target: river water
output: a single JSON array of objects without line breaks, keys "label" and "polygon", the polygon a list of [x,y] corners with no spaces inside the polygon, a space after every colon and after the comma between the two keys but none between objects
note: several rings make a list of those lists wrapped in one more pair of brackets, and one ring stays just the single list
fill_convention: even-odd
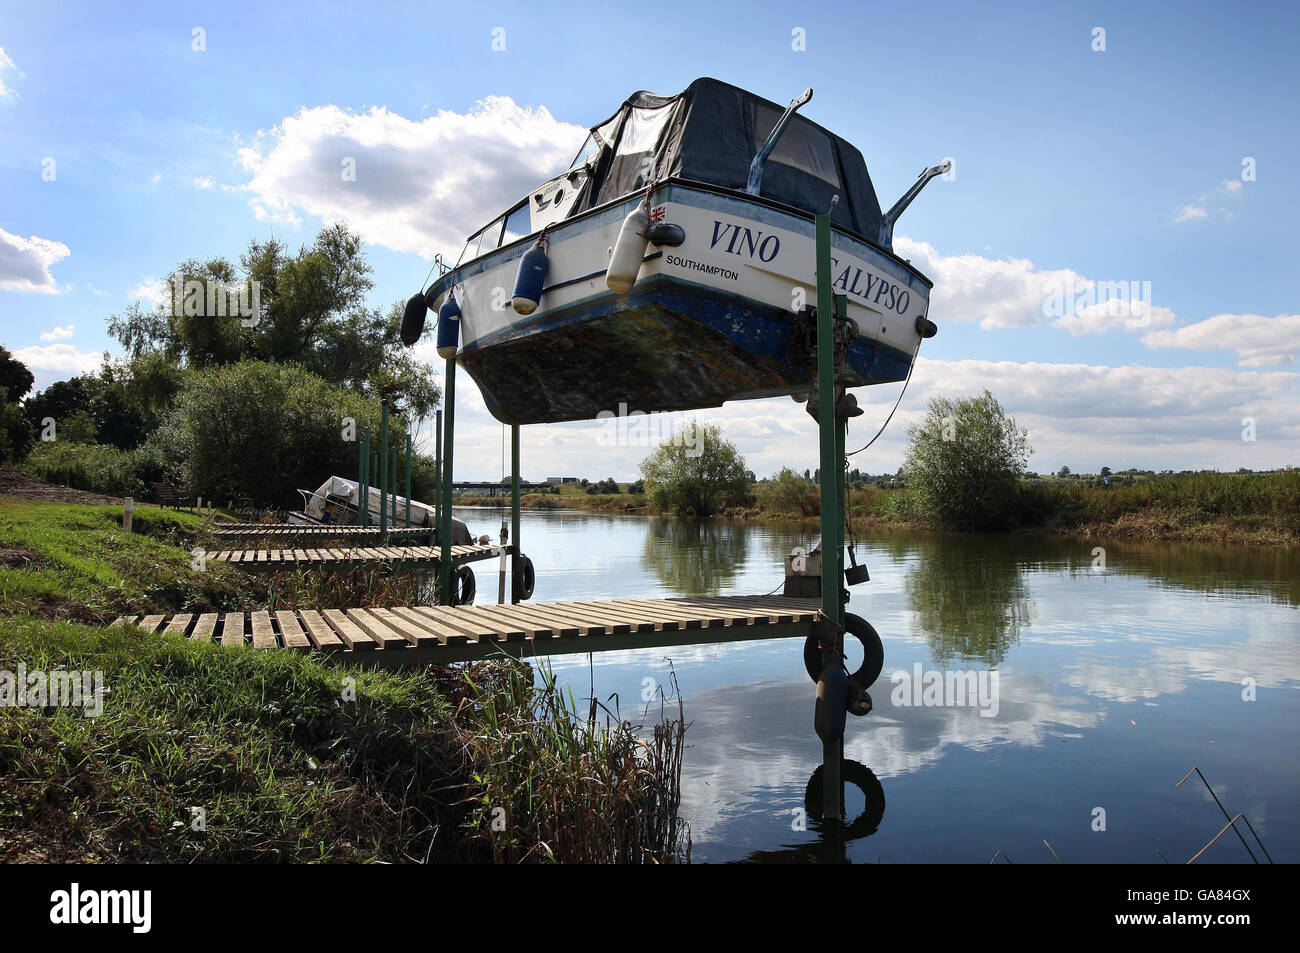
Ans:
[{"label": "river water", "polygon": [[[1245,813],[1274,860],[1295,862],[1300,841],[1300,550],[997,535],[956,535],[877,530],[861,535],[857,556],[869,566],[871,581],[854,588],[848,610],[870,621],[885,641],[885,669],[871,690],[876,709],[864,718],[849,717],[844,754],[868,770],[846,796],[852,839],[845,844],[824,839],[803,811],[808,782],[822,755],[812,724],[815,686],[803,669],[800,641],[787,639],[554,657],[549,664],[579,699],[595,695],[640,722],[647,688],[679,686],[688,722],[682,814],[690,823],[695,861],[988,862],[999,850],[1015,863],[1052,861],[1045,839],[1064,862],[1185,863],[1227,823],[1197,775],[1174,787],[1196,764],[1230,814]],[[784,554],[815,539],[816,527],[560,512],[524,512],[520,537],[538,572],[534,601],[768,593],[782,583]],[[1229,831],[1199,862],[1251,862],[1243,844]],[[496,533],[497,511],[457,509],[475,533]],[[985,691],[961,697],[924,686],[944,677]],[[496,576],[481,563],[479,593],[496,593]],[[1245,839],[1260,860],[1264,856],[1247,830]]]}]

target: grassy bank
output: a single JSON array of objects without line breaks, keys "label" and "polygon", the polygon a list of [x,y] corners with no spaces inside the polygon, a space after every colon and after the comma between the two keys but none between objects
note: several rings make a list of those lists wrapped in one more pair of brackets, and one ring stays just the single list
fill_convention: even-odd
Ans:
[{"label": "grassy bank", "polygon": [[[309,605],[324,607],[406,601],[413,576],[331,573],[250,576],[218,564],[196,569],[189,551],[204,530],[198,516],[140,506],[132,535],[121,532],[121,508],[0,499],[0,695],[4,699],[3,672],[102,672],[107,693],[98,718],[64,707],[0,705],[0,860],[303,861],[447,860],[665,862],[687,858],[690,843],[677,821],[683,725],[679,714],[644,733],[621,718],[586,710],[527,665],[506,661],[398,672],[364,672],[291,653],[223,647],[100,624],[124,612],[170,612]],[[202,808],[205,829],[195,829],[193,808]]]},{"label": "grassy bank", "polygon": [[[1076,481],[1026,480],[1019,489],[1011,529],[1076,535],[1252,544],[1300,545],[1300,470],[1259,474],[1196,473],[1162,476],[1129,485],[1098,486]],[[849,489],[850,516],[861,525],[934,527],[913,491],[869,486]],[[820,513],[820,496],[816,484],[808,479],[774,494],[767,483],[754,484],[751,502],[719,514],[732,518],[756,520],[815,520]],[[528,494],[520,502],[528,509],[575,509],[596,512],[656,513],[642,494],[593,495],[571,492],[559,495]],[[501,498],[457,498],[460,505],[502,506]]]}]

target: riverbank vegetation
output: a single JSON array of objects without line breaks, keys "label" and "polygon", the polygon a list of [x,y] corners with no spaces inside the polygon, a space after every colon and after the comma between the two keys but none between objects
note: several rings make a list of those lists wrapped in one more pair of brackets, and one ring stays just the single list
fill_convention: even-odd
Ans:
[{"label": "riverbank vegetation", "polygon": [[688,859],[689,839],[677,816],[684,725],[680,712],[643,727],[626,713],[590,709],[528,666],[507,660],[397,672],[366,672],[290,652],[229,648],[104,624],[122,614],[414,603],[421,580],[412,574],[285,573],[263,576],[197,560],[191,549],[204,538],[204,518],[138,505],[131,534],[121,531],[122,506],[85,505],[0,498],[0,673],[67,671],[104,673],[104,714],[88,719],[77,709],[13,704],[12,685],[0,681],[0,861],[361,861],[448,860],[669,862]]}]

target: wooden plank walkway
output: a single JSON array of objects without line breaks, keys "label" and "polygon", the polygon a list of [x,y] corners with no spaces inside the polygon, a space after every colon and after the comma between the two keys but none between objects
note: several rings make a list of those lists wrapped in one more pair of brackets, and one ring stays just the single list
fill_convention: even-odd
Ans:
[{"label": "wooden plank walkway", "polygon": [[326,653],[335,660],[386,667],[450,663],[505,655],[523,657],[807,636],[816,632],[821,600],[763,596],[721,596],[715,597],[444,607],[410,607],[187,614],[167,618],[159,615],[121,617],[111,625],[136,624],[150,632],[220,645]]},{"label": "wooden plank walkway", "polygon": [[[441,548],[434,546],[412,546],[326,547],[316,546],[311,548],[210,550],[206,554],[207,559],[252,571],[273,571],[289,569],[348,569],[366,565],[385,565],[406,568],[437,568],[441,559]],[[456,565],[489,559],[499,555],[499,545],[472,545],[451,546],[452,562]]]},{"label": "wooden plank walkway", "polygon": [[[213,529],[209,532],[213,539],[235,542],[266,539],[307,540],[346,540],[359,543],[380,541],[381,535],[377,526],[342,525],[338,526],[322,525],[278,524],[237,524]],[[415,539],[426,539],[434,533],[430,527],[397,527],[388,529],[388,539],[397,542]]]}]

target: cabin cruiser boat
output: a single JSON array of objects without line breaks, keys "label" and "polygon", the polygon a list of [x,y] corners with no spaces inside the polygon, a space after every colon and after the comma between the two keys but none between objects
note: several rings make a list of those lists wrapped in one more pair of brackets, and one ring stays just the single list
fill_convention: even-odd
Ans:
[{"label": "cabin cruiser boat", "polygon": [[[289,512],[288,521],[296,525],[311,526],[360,526],[360,487],[356,481],[337,476],[332,476],[315,491],[298,489],[304,503],[302,510]],[[410,516],[407,522],[407,498],[395,494],[387,499],[392,528],[409,527],[424,528],[434,533],[436,526],[434,508],[417,500],[410,500]],[[379,527],[382,501],[379,489],[371,486],[368,495],[369,526]],[[474,538],[463,521],[452,517],[452,545],[472,544]]]},{"label": "cabin cruiser boat", "polygon": [[785,108],[732,85],[703,77],[674,97],[638,92],[591,132],[569,169],[544,183],[471,235],[457,264],[408,303],[402,334],[408,346],[420,337],[428,310],[438,313],[438,352],[465,365],[496,419],[511,424],[587,419],[623,410],[670,411],[716,406],[730,400],[807,394],[815,377],[815,214],[830,211],[834,294],[847,296],[847,322],[841,322],[845,359],[836,364],[836,384],[850,387],[906,380],[921,340],[936,331],[927,315],[932,282],[892,250],[893,223],[925,184],[949,165],[929,167],[890,211],[882,213],[863,156],[854,146],[796,113],[813,95],[808,89]]}]

